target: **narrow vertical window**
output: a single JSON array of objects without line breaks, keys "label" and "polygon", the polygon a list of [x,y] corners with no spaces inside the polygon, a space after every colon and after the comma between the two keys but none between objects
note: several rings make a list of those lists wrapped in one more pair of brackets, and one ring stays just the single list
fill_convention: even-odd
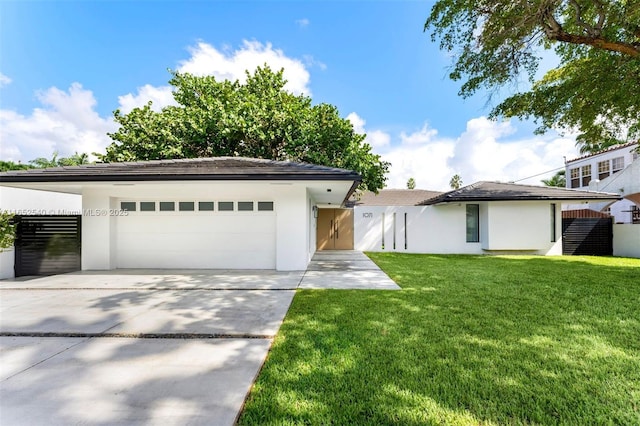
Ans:
[{"label": "narrow vertical window", "polygon": [[385,246],[385,213],[382,213],[382,221],[381,244],[381,249],[384,250]]},{"label": "narrow vertical window", "polygon": [[479,242],[479,204],[466,204],[466,242]]},{"label": "narrow vertical window", "polygon": [[551,202],[550,207],[550,222],[551,226],[550,231],[551,242],[555,242],[557,241],[556,228],[556,204]]},{"label": "narrow vertical window", "polygon": [[584,165],[586,166],[582,166],[582,186],[584,187],[588,186],[591,180],[591,165]]},{"label": "narrow vertical window", "polygon": [[393,216],[393,248],[395,251],[396,247],[396,230],[397,226],[396,225],[396,214],[394,211]]},{"label": "narrow vertical window", "polygon": [[408,247],[407,238],[407,214],[405,211],[404,216],[404,248],[406,251]]}]

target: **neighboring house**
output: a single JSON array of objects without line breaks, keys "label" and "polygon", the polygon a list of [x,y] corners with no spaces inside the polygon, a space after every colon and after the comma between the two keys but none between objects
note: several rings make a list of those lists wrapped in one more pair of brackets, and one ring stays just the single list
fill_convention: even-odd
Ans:
[{"label": "neighboring house", "polygon": [[82,195],[81,266],[82,270],[106,270],[120,268],[168,268],[305,270],[316,247],[316,219],[318,206],[341,206],[361,181],[361,177],[353,171],[307,164],[243,158],[220,157],[216,158],[99,164],[6,172],[0,174],[0,185],[20,188]]},{"label": "neighboring house", "polygon": [[382,190],[379,195],[367,194],[354,202],[355,231],[355,249],[370,251],[394,251],[416,253],[486,254],[491,253],[522,253],[547,255],[562,254],[562,230],[561,207],[563,203],[588,202],[611,202],[620,199],[620,195],[558,188],[494,182],[479,182],[447,193],[436,193],[428,191],[428,198],[417,202],[415,190]]},{"label": "neighboring house", "polygon": [[[616,223],[629,223],[640,222],[640,179],[636,170],[635,174],[631,169],[638,170],[638,142],[612,146],[602,151],[577,158],[565,162],[567,188],[611,192],[619,194],[625,198],[615,203],[605,202],[598,202],[583,204],[568,204],[564,208],[571,211],[580,210],[586,210],[580,213],[580,217],[595,216],[589,214],[588,210],[609,213],[613,216]],[[575,211],[564,214],[568,217],[575,216]]]},{"label": "neighboring house", "polygon": [[[0,187],[0,210],[9,212],[19,215],[39,216],[42,215],[81,215],[82,201],[80,195],[67,194],[14,188]],[[0,252],[0,279],[11,278],[14,276],[15,249],[10,248]]]}]

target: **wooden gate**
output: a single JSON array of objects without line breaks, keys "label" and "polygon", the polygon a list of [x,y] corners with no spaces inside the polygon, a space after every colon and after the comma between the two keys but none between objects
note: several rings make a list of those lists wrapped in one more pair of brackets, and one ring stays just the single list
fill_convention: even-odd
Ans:
[{"label": "wooden gate", "polygon": [[612,218],[562,218],[563,255],[582,255],[609,256],[613,254],[613,225]]},{"label": "wooden gate", "polygon": [[76,271],[81,269],[81,216],[16,216],[17,227],[15,245],[15,259],[14,268],[16,277],[32,275],[49,275]]}]

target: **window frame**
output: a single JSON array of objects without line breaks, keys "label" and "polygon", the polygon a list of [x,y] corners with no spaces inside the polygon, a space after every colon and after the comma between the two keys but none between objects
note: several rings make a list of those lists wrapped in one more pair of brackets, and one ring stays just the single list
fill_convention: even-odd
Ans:
[{"label": "window frame", "polygon": [[571,168],[569,171],[571,188],[576,188],[580,186],[580,168],[578,167],[574,167],[576,168]]},{"label": "window frame", "polygon": [[592,174],[592,168],[591,164],[586,164],[581,167],[581,186],[584,187],[588,186],[591,180]]},{"label": "window frame", "polygon": [[[465,215],[466,221],[465,223],[466,227],[466,243],[480,243],[480,204],[466,204],[465,207],[466,217]],[[474,219],[474,226],[470,228],[470,219]],[[472,235],[469,233],[471,232],[475,233]]]},{"label": "window frame", "polygon": [[[612,168],[612,174],[622,170],[623,168],[624,170],[624,163],[625,165],[624,157],[620,156],[622,157],[617,157],[612,159],[611,161],[612,165],[611,170]],[[618,163],[619,167],[617,169],[616,167],[616,163]]]},{"label": "window frame", "polygon": [[610,175],[610,162],[609,160],[605,160],[597,163],[598,175],[598,179],[600,180],[604,179]]}]

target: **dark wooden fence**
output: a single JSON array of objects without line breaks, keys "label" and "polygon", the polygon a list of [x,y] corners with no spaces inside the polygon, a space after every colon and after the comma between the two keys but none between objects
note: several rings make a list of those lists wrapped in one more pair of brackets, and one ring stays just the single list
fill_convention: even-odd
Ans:
[{"label": "dark wooden fence", "polygon": [[81,269],[81,216],[16,216],[17,228],[15,246],[15,276],[44,275],[49,275],[74,271]]},{"label": "dark wooden fence", "polygon": [[613,223],[612,218],[562,218],[563,254],[568,255],[584,255],[609,256],[613,254]]}]

